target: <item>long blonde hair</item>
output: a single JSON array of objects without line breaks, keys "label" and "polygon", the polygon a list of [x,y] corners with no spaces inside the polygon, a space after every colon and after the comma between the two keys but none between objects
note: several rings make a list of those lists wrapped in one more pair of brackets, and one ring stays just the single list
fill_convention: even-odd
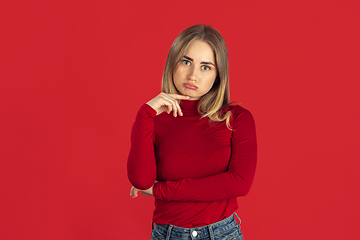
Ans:
[{"label": "long blonde hair", "polygon": [[171,94],[179,94],[179,92],[176,88],[173,81],[173,74],[178,63],[184,55],[189,44],[194,40],[201,40],[209,44],[214,52],[217,69],[217,76],[213,85],[209,92],[200,98],[198,109],[199,114],[210,119],[215,122],[226,121],[227,128],[231,129],[230,124],[230,120],[231,112],[229,111],[224,114],[221,113],[221,108],[229,105],[230,94],[229,89],[228,53],[224,39],[213,27],[204,25],[194,25],[181,32],[174,41],[170,49],[167,59],[162,80],[162,91]]}]

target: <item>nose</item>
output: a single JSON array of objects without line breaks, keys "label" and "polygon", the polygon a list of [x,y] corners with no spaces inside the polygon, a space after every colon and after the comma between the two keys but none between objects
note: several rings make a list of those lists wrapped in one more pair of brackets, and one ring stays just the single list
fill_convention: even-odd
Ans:
[{"label": "nose", "polygon": [[192,81],[196,81],[197,79],[197,71],[195,66],[192,66],[189,71],[188,79]]}]

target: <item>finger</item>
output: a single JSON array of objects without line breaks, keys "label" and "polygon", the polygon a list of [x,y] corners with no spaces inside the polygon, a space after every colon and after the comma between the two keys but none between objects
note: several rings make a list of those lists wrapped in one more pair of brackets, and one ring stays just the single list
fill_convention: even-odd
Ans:
[{"label": "finger", "polygon": [[185,100],[190,98],[190,96],[181,95],[177,94],[166,94],[169,96],[175,99],[179,99],[180,100],[184,99]]},{"label": "finger", "polygon": [[177,101],[173,99],[170,100],[172,105],[173,111],[174,118],[175,117],[177,117],[178,111]]},{"label": "finger", "polygon": [[141,195],[146,197],[153,196],[151,195],[150,194],[145,192],[141,192]]},{"label": "finger", "polygon": [[174,117],[178,117],[177,116],[178,113],[181,117],[182,116],[182,112],[180,107],[178,101],[172,97],[171,96],[169,93],[168,95],[164,95],[163,98],[163,99],[167,101],[171,104],[171,108],[173,112]]},{"label": "finger", "polygon": [[173,111],[173,107],[171,103],[169,101],[165,100],[167,102],[164,102],[164,104],[167,108],[167,113],[169,114]]},{"label": "finger", "polygon": [[164,104],[168,109],[167,113],[173,112],[174,117],[176,117],[177,113],[178,109],[177,111],[176,100],[169,96],[164,94],[162,97],[163,102],[163,106]]},{"label": "finger", "polygon": [[171,99],[166,93],[160,93],[158,96],[160,100],[160,105],[165,107],[167,108],[167,112],[168,114],[173,110],[172,106]]},{"label": "finger", "polygon": [[179,115],[182,116],[183,116],[182,110],[180,106],[178,101],[176,101],[176,103]]},{"label": "finger", "polygon": [[133,186],[130,191],[130,196],[134,198],[138,197],[138,191],[140,191]]},{"label": "finger", "polygon": [[132,186],[130,192],[130,196],[134,198],[134,186]]},{"label": "finger", "polygon": [[183,116],[183,114],[181,108],[179,104],[179,101],[175,99],[172,99],[173,108],[174,110],[173,109],[175,118],[176,117],[178,113],[179,116]]},{"label": "finger", "polygon": [[186,100],[190,98],[190,96],[186,96],[177,94],[168,94],[168,96],[173,97],[171,98],[176,99],[175,103],[177,107],[178,112],[180,116],[184,116],[183,115],[181,108],[179,104],[179,100],[178,102],[177,100],[185,99]]},{"label": "finger", "polygon": [[130,190],[130,195],[132,198],[133,194],[133,187],[134,189],[133,185]]},{"label": "finger", "polygon": [[141,195],[144,196],[148,197],[149,196],[153,196],[152,191],[149,191],[149,189],[147,190],[145,190],[141,192]]}]

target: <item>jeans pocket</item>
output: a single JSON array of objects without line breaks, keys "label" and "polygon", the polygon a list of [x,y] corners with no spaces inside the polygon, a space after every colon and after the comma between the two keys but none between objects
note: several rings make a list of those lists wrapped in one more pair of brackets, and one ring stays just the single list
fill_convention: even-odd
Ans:
[{"label": "jeans pocket", "polygon": [[166,238],[167,233],[162,231],[163,230],[158,229],[156,226],[152,229],[151,236],[151,240],[165,240]]},{"label": "jeans pocket", "polygon": [[217,240],[243,240],[243,238],[242,234],[238,225],[234,225],[236,226],[226,229],[225,229],[218,231],[214,232],[214,239]]}]

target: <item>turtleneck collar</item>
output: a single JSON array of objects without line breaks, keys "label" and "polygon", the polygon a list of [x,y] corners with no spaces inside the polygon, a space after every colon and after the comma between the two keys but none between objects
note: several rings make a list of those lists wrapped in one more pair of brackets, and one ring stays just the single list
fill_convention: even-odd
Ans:
[{"label": "turtleneck collar", "polygon": [[184,113],[187,112],[196,112],[197,114],[197,108],[200,100],[181,100],[180,105],[181,108]]}]

